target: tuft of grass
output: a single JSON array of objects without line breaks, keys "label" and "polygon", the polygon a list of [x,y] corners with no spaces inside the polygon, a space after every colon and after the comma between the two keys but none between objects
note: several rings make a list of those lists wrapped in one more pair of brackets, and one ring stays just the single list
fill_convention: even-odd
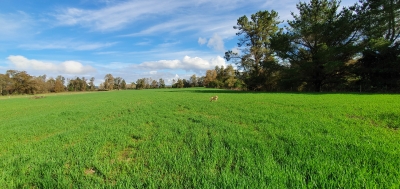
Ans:
[{"label": "tuft of grass", "polygon": [[[173,89],[129,91],[114,91],[73,95],[50,95],[37,101],[26,98],[14,98],[0,100],[0,180],[0,188],[184,188],[396,188],[400,187],[400,135],[398,131],[400,124],[400,95],[315,94],[275,93],[257,93],[195,88],[191,89]],[[219,96],[218,101],[210,103],[210,96]]]}]

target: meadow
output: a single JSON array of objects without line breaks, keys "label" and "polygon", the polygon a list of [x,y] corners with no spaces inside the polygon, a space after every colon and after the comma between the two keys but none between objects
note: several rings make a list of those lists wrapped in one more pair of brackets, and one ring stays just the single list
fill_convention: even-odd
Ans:
[{"label": "meadow", "polygon": [[[400,188],[400,95],[376,94],[257,93],[197,88],[189,89],[170,89],[115,91],[65,95],[45,95],[47,98],[33,99],[27,96],[0,99],[0,188]],[[218,102],[210,102],[209,97],[219,95]]]}]

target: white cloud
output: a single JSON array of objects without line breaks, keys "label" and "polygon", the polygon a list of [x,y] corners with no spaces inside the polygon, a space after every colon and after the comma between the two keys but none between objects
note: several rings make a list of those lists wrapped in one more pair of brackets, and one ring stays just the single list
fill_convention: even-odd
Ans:
[{"label": "white cloud", "polygon": [[209,14],[204,12],[196,12],[192,15],[187,15],[183,16],[179,15],[174,15],[172,19],[168,20],[164,20],[160,23],[156,22],[153,22],[154,24],[147,27],[138,32],[122,35],[119,37],[132,37],[154,35],[160,35],[160,33],[170,33],[174,34],[181,33],[189,31],[194,35],[212,35],[213,33],[217,33],[224,38],[235,36],[235,31],[232,26],[236,25],[236,19],[240,16],[229,13],[222,15],[222,13],[218,14],[212,13]]},{"label": "white cloud", "polygon": [[69,40],[66,40],[62,41],[43,42],[32,44],[23,44],[18,46],[21,48],[32,50],[37,50],[54,49],[58,49],[73,50],[82,51],[95,50],[104,48],[112,46],[118,43],[114,42],[102,43],[94,43],[78,42]]},{"label": "white cloud", "polygon": [[237,47],[235,47],[230,50],[234,53],[240,54],[241,50]]},{"label": "white cloud", "polygon": [[192,71],[201,72],[210,69],[214,69],[215,66],[226,66],[226,62],[225,61],[222,57],[218,56],[209,60],[205,60],[201,58],[197,57],[192,58],[188,56],[186,56],[181,60],[162,60],[150,62],[146,62],[133,66],[138,68],[147,69],[160,69],[158,70],[167,69],[180,69],[188,71]]},{"label": "white cloud", "polygon": [[205,38],[199,37],[198,42],[200,45],[203,45],[207,43],[207,39]]},{"label": "white cloud", "polygon": [[43,71],[47,72],[63,74],[84,74],[93,72],[97,71],[94,68],[89,65],[82,65],[82,63],[75,61],[67,61],[57,64],[58,63],[46,62],[42,61],[33,59],[28,59],[23,56],[17,55],[18,56],[11,55],[7,58],[10,62],[10,63],[16,67],[16,69],[21,69],[28,72],[31,70]]},{"label": "white cloud", "polygon": [[35,21],[27,14],[25,12],[19,11],[18,13],[10,14],[0,14],[0,27],[1,25],[0,34],[0,40],[7,40],[16,39],[21,40],[21,38],[24,38],[31,35],[36,32],[32,31],[35,24]]},{"label": "white cloud", "polygon": [[222,38],[217,34],[213,34],[215,35],[211,38],[209,40],[207,44],[207,46],[217,51],[221,51],[221,52],[225,51],[224,43]]},{"label": "white cloud", "polygon": [[74,8],[69,8],[61,10],[58,14],[54,15],[61,25],[79,25],[90,28],[96,30],[104,31],[111,30],[118,30],[135,21],[146,18],[147,15],[160,15],[170,13],[176,9],[183,6],[188,4],[188,2],[182,1],[167,1],[150,0],[146,1],[126,1],[112,6],[108,6],[102,9],[96,10],[89,10]]}]

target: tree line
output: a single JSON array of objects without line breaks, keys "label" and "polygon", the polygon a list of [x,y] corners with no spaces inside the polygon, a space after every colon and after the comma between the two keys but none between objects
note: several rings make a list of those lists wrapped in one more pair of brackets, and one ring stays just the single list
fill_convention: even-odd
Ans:
[{"label": "tree line", "polygon": [[93,77],[88,80],[84,77],[77,77],[65,79],[66,78],[60,75],[55,78],[51,77],[48,79],[46,75],[34,76],[30,75],[25,71],[7,70],[5,74],[0,74],[0,95],[25,94],[36,94],[53,92],[58,93],[58,92],[73,91],[94,91],[95,87],[94,82],[95,78]]},{"label": "tree line", "polygon": [[[5,74],[0,74],[0,95],[29,94],[55,93],[71,91],[71,92],[86,91],[101,91],[116,90],[139,89],[144,89],[167,88],[164,79],[154,80],[151,78],[143,78],[139,79],[135,82],[127,83],[122,77],[115,77],[111,74],[106,74],[102,83],[96,87],[94,83],[95,79],[93,76],[89,79],[82,77],[66,78],[60,75],[55,78],[51,77],[48,78],[46,75],[34,76],[30,75],[25,71],[7,70]],[[182,88],[203,86],[204,76],[198,77],[193,74],[189,80],[183,79],[173,79],[171,87],[174,88]]]},{"label": "tree line", "polygon": [[239,52],[229,51],[225,53],[225,59],[237,65],[236,75],[229,80],[221,72],[221,68],[206,71],[206,87],[223,87],[228,88],[240,86],[247,90],[282,91],[367,91],[372,92],[377,91],[396,92],[400,91],[400,0],[361,0],[352,6],[339,9],[340,3],[335,0],[313,0],[309,2],[301,2],[297,4],[298,14],[292,13],[293,19],[287,20],[287,24],[282,27],[283,22],[279,20],[278,13],[274,11],[260,11],[248,17],[244,16],[240,17],[233,28],[237,30]]}]

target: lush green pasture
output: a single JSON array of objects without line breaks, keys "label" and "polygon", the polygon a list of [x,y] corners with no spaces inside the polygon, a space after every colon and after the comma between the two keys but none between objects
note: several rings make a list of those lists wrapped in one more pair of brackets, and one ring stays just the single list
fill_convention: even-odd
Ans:
[{"label": "lush green pasture", "polygon": [[[373,188],[400,188],[400,95],[332,94],[248,93],[219,90],[195,89],[117,91],[67,95],[54,95],[39,99],[32,99],[28,97],[0,99],[0,188],[169,188]],[[213,95],[219,95],[218,101],[210,103],[209,98]]]}]

